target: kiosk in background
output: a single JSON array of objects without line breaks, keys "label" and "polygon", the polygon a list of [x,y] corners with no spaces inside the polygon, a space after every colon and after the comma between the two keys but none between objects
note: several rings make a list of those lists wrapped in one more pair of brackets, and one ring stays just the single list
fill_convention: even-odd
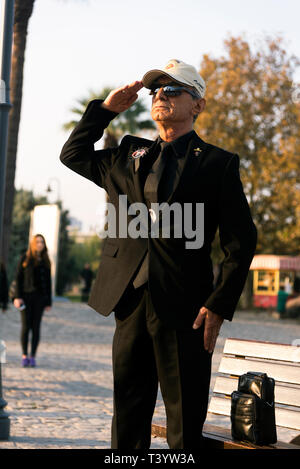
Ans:
[{"label": "kiosk in background", "polygon": [[300,276],[300,257],[272,255],[255,255],[249,269],[253,271],[253,304],[255,307],[266,308],[276,308],[277,304],[278,292],[280,291],[280,287],[283,287],[285,292],[289,294],[293,294],[293,289],[295,278]]}]

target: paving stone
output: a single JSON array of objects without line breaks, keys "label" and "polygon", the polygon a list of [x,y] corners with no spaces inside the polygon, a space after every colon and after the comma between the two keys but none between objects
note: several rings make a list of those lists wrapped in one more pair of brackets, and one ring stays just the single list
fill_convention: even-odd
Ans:
[{"label": "paving stone", "polygon": [[[0,313],[0,338],[6,342],[6,364],[2,365],[3,396],[7,403],[6,411],[9,415],[11,428],[9,441],[0,441],[0,449],[110,449],[111,420],[113,412],[113,387],[111,353],[115,324],[113,315],[107,318],[100,316],[86,304],[66,302],[54,302],[52,310],[44,314],[41,333],[41,341],[38,352],[36,368],[21,368],[20,325],[19,313],[13,306],[4,314]],[[288,320],[282,321],[274,318],[267,313],[237,312],[232,322],[224,321],[214,354],[211,386],[213,387],[216,373],[226,337],[232,337],[288,343],[300,338],[300,320]],[[163,402],[159,391],[154,417],[166,417]],[[157,437],[152,439],[151,449],[168,449],[166,441]],[[289,441],[298,432],[284,431],[278,435],[285,441]],[[210,415],[208,422],[222,425],[222,418]]]}]

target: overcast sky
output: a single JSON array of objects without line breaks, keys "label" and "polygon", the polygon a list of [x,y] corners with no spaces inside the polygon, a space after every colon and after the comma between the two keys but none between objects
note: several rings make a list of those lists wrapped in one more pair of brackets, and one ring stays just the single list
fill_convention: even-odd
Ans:
[{"label": "overcast sky", "polygon": [[[300,34],[299,29],[300,5],[298,0],[253,0],[249,2],[237,0],[153,0],[147,3],[140,0],[36,0],[29,26],[24,75],[23,98],[16,171],[16,187],[30,189],[37,195],[44,195],[47,185],[52,182],[54,199],[59,189],[65,208],[69,209],[70,215],[82,221],[84,231],[100,224],[98,219],[104,199],[104,191],[68,169],[59,160],[59,154],[68,134],[62,130],[62,124],[71,118],[69,110],[79,98],[86,96],[91,89],[97,91],[108,85],[117,87],[141,78],[147,70],[163,66],[170,58],[176,58],[192,64],[198,69],[204,52],[219,57],[223,52],[223,41],[229,34],[236,35],[245,34],[250,43],[254,44],[265,35],[281,35],[285,38],[288,51],[300,57]],[[139,96],[149,105],[148,93],[142,90]]]}]

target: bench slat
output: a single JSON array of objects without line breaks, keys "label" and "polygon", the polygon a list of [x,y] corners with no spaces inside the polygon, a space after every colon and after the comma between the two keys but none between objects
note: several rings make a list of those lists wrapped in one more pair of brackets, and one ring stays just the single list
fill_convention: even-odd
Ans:
[{"label": "bench slat", "polygon": [[[256,449],[298,449],[299,451],[299,446],[283,442],[278,442],[275,444],[266,446],[262,446],[254,445],[249,442],[240,441],[232,440],[231,434],[231,430],[227,428],[223,428],[208,424],[204,423],[203,434],[206,446],[209,449]],[[154,420],[152,424],[152,436],[156,436],[164,438],[168,437],[167,436],[166,421],[160,419],[158,420]]]},{"label": "bench slat", "polygon": [[[275,402],[279,404],[292,405],[290,406],[300,407],[300,388],[295,388],[290,386],[286,386],[275,384]],[[214,387],[213,392],[223,394],[230,396],[232,392],[238,388],[238,378],[233,378],[223,377],[217,376]]]},{"label": "bench slat", "polygon": [[268,376],[273,378],[278,381],[286,383],[296,384],[300,384],[300,367],[295,365],[279,364],[263,361],[257,361],[249,359],[231,358],[232,357],[223,356],[220,363],[219,372],[220,373],[239,376],[249,371],[266,372]]},{"label": "bench slat", "polygon": [[226,340],[224,347],[223,353],[226,354],[238,355],[243,356],[260,358],[276,360],[287,361],[295,363],[300,363],[300,347],[287,344],[277,344],[273,343],[243,340],[230,338]]},{"label": "bench slat", "polygon": [[[300,430],[300,411],[289,411],[291,410],[276,407],[275,409],[276,425],[281,427],[288,428],[296,430]],[[230,417],[231,407],[231,399],[218,397],[213,396],[210,401],[209,406],[208,412],[212,413],[226,416]]]},{"label": "bench slat", "polygon": [[208,446],[216,447],[216,443],[223,442],[223,446],[222,449],[299,449],[298,445],[278,441],[277,443],[270,445],[255,445],[249,442],[241,442],[232,439],[231,434],[231,429],[227,428],[221,428],[217,426],[205,423],[203,429],[203,435],[206,439],[209,444]]}]

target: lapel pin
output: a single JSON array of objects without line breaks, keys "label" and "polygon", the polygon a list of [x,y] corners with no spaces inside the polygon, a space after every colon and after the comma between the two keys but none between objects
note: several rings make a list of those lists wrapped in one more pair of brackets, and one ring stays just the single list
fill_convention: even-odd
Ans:
[{"label": "lapel pin", "polygon": [[194,150],[195,154],[194,152],[195,156],[199,156],[200,152],[202,152],[202,148],[201,150],[199,147],[195,149]]},{"label": "lapel pin", "polygon": [[131,158],[136,159],[137,159],[145,155],[147,150],[147,148],[143,148],[139,149],[135,151],[131,154]]},{"label": "lapel pin", "polygon": [[136,150],[129,156],[129,158],[134,160],[134,166],[135,172],[137,171],[140,165],[140,158],[146,155],[148,148],[140,148]]}]

